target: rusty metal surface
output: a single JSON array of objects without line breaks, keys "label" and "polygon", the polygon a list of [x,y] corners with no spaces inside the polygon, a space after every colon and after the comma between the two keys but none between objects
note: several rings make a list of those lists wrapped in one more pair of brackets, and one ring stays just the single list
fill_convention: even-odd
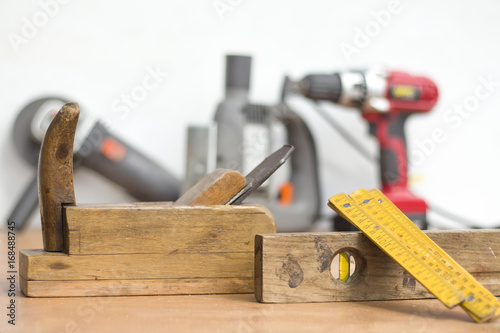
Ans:
[{"label": "rusty metal surface", "polygon": [[63,251],[64,245],[62,206],[66,204],[75,204],[75,197],[73,183],[73,142],[80,111],[77,103],[69,103],[64,105],[53,120],[48,129],[41,147],[38,168],[38,187],[39,201],[42,225],[43,241],[45,251]]}]

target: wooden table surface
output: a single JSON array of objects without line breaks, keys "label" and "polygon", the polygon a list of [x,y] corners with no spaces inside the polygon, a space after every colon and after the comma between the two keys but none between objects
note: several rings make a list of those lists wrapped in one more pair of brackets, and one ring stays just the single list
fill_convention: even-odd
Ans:
[{"label": "wooden table surface", "polygon": [[[0,239],[0,263],[4,273],[0,283],[1,287],[0,304],[4,314],[0,316],[0,332],[140,332],[194,332],[198,331],[221,332],[284,332],[305,331],[318,332],[322,331],[341,332],[500,332],[500,320],[488,323],[478,324],[472,321],[459,306],[451,310],[446,308],[437,300],[318,303],[300,304],[259,304],[251,294],[233,295],[120,297],[62,298],[27,298],[22,295],[16,278],[16,326],[8,325],[7,308],[9,304],[7,273],[7,235],[4,229]],[[17,234],[17,249],[42,248],[41,233],[38,229]]]}]

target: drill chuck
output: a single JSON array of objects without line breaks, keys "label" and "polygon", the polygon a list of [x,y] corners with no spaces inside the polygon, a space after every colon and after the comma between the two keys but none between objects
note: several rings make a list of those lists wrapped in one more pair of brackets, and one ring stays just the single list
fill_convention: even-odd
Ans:
[{"label": "drill chuck", "polygon": [[325,100],[337,103],[342,93],[342,84],[341,79],[339,74],[312,74],[305,77],[299,82],[300,92],[306,97],[315,100]]}]

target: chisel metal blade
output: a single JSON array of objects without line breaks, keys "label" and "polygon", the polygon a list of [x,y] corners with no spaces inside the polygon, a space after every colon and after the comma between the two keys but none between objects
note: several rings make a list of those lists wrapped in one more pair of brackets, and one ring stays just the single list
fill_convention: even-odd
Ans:
[{"label": "chisel metal blade", "polygon": [[295,149],[293,145],[285,145],[270,155],[246,176],[246,186],[225,204],[232,205],[241,204],[250,194],[267,180],[279,167],[285,163]]}]

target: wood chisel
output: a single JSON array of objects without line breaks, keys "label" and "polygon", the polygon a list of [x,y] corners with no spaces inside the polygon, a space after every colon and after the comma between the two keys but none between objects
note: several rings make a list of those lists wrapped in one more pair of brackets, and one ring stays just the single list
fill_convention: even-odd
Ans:
[{"label": "wood chisel", "polygon": [[266,158],[244,178],[238,171],[220,168],[215,170],[207,175],[179,198],[174,204],[175,206],[186,205],[223,205],[221,204],[234,205],[241,204],[252,192],[260,186],[282,165],[286,162],[294,150],[294,147],[290,145],[285,145]]},{"label": "wood chisel", "polygon": [[282,165],[283,165],[290,156],[294,150],[294,147],[290,145],[285,145],[269,156],[249,173],[246,177],[246,184],[243,189],[227,202],[228,205],[235,205],[240,204],[256,189],[263,183]]}]

